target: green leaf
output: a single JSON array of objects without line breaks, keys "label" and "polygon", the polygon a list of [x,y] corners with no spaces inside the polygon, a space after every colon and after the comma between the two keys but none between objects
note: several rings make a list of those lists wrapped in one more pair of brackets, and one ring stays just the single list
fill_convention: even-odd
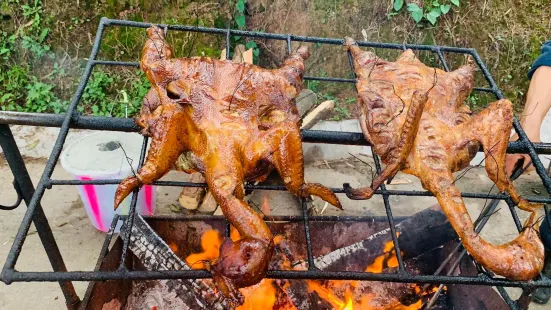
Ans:
[{"label": "green leaf", "polygon": [[97,115],[98,113],[98,107],[97,106],[93,106],[91,107],[93,114]]},{"label": "green leaf", "polygon": [[423,16],[423,12],[421,11],[415,11],[410,13],[413,20],[417,23],[418,23],[422,20]]},{"label": "green leaf", "polygon": [[450,0],[451,3],[458,7],[459,7],[460,1],[458,0]]},{"label": "green leaf", "polygon": [[245,9],[245,2],[244,0],[240,0],[236,2],[236,8],[238,12],[243,13]]},{"label": "green leaf", "polygon": [[434,15],[436,17],[440,17],[441,15],[441,10],[438,8],[434,8],[428,13]]},{"label": "green leaf", "polygon": [[239,29],[244,29],[245,27],[246,22],[245,21],[245,16],[242,14],[235,16],[235,21]]},{"label": "green leaf", "polygon": [[452,6],[448,4],[444,4],[440,6],[440,11],[441,9],[442,14],[447,14],[449,11],[451,7]]},{"label": "green leaf", "polygon": [[404,2],[404,0],[394,0],[394,9],[395,11],[399,11],[403,6]]},{"label": "green leaf", "polygon": [[437,1],[433,1],[432,5],[435,7],[439,7],[440,5],[441,4]]},{"label": "green leaf", "polygon": [[8,101],[10,98],[14,98],[15,97],[14,95],[10,93],[7,93],[3,95],[0,99],[0,103],[4,103]]},{"label": "green leaf", "polygon": [[422,12],[422,10],[417,4],[413,3],[408,3],[407,8],[408,11],[413,13],[414,12]]},{"label": "green leaf", "polygon": [[433,25],[435,25],[438,17],[439,16],[435,15],[432,11],[430,12],[425,16],[428,21]]},{"label": "green leaf", "polygon": [[40,36],[39,34],[40,41],[43,41],[46,37],[48,34],[50,29],[48,28],[44,28],[41,32]]}]

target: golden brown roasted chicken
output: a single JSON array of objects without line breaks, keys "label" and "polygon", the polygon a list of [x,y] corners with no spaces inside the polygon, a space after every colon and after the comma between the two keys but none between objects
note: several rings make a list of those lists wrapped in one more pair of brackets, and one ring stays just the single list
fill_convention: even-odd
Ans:
[{"label": "golden brown roasted chicken", "polygon": [[272,234],[260,216],[244,202],[244,181],[263,181],[274,167],[279,173],[285,185],[291,193],[300,197],[316,195],[340,209],[340,204],[333,192],[319,184],[305,183],[301,140],[299,130],[300,120],[295,104],[295,97],[301,89],[305,60],[310,54],[305,46],[287,58],[281,68],[273,70],[264,69],[245,63],[240,64],[203,57],[174,59],[172,50],[165,40],[163,30],[157,27],[147,29],[148,37],[142,52],[141,67],[153,87],[146,96],[137,122],[143,129],[141,133],[153,139],[145,162],[135,176],[127,177],[118,187],[115,199],[115,209],[125,197],[142,184],[148,184],[160,178],[172,168],[180,154],[184,153],[191,164],[187,172],[199,171],[205,176],[208,186],[227,219],[239,232],[243,239],[233,242],[228,237],[221,246],[219,259],[212,266],[211,270],[216,286],[227,296],[241,304],[242,299],[237,289],[258,283],[265,276],[273,251]]},{"label": "golden brown roasted chicken", "polygon": [[[517,194],[504,169],[505,154],[512,125],[513,114],[511,101],[503,100],[492,103],[477,115],[472,118],[470,109],[463,103],[473,89],[475,66],[471,58],[467,64],[452,72],[447,72],[427,66],[417,59],[411,50],[406,50],[394,63],[377,58],[375,54],[361,50],[352,39],[346,37],[345,46],[352,53],[357,80],[356,86],[359,94],[360,124],[364,134],[386,166],[367,188],[353,189],[345,184],[347,195],[353,199],[369,199],[378,187],[386,180],[400,171],[417,176],[421,180],[423,187],[435,195],[453,227],[458,234],[469,253],[486,268],[498,274],[514,280],[532,280],[543,268],[544,250],[535,227],[535,212],[539,205],[531,204]],[[500,190],[508,193],[519,208],[532,213],[520,235],[509,243],[494,245],[485,241],[476,233],[460,193],[454,184],[455,179],[452,173],[467,167],[482,144],[486,157],[485,168],[490,178]]]}]

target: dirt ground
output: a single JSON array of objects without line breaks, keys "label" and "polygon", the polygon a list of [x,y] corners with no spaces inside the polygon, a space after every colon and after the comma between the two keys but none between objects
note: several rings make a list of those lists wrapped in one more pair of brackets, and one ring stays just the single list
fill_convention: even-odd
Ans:
[{"label": "dirt ground", "polygon": [[[46,192],[43,201],[43,205],[54,234],[69,270],[92,270],[95,264],[105,235],[94,229],[87,217],[75,187],[57,186]],[[8,286],[0,283],[0,309],[62,309],[65,303],[57,283],[15,283]],[[357,155],[360,160],[352,158],[343,160],[309,162],[306,167],[306,178],[308,182],[321,182],[329,186],[339,187],[347,181],[353,186],[369,184],[371,177],[371,173],[366,163],[372,164],[372,159],[365,155]],[[316,214],[331,215],[385,215],[382,198],[376,196],[368,201],[351,201],[341,195],[344,211],[340,211],[329,206],[324,211],[324,204],[316,200],[312,204],[312,212]],[[22,271],[47,271],[51,269],[36,232],[33,226],[28,236],[16,268]],[[492,242],[499,243],[513,239],[517,234],[507,206],[503,205],[498,212],[493,215],[482,234]],[[287,192],[256,191],[248,198],[259,206],[264,196],[268,198],[272,215],[296,214],[300,212],[297,201]],[[4,262],[25,210],[24,205],[13,211],[3,211],[0,220],[0,261]],[[434,197],[391,197],[392,212],[396,216],[411,215],[435,203]],[[475,168],[457,182],[462,191],[481,192],[488,192],[492,184],[482,168]],[[0,204],[11,204],[16,197],[12,187],[12,176],[6,161],[0,161]],[[163,187],[157,189],[157,214],[171,213],[169,204],[177,204],[176,200],[180,191],[178,188]],[[521,192],[526,195],[534,195],[545,191],[534,174],[521,177],[516,183]],[[400,190],[413,189],[422,189],[419,181],[414,177],[398,174],[394,181],[398,185],[389,185],[388,188]],[[46,160],[27,160],[27,166],[35,185],[42,173]],[[477,216],[486,201],[469,199],[467,205],[472,217]],[[72,177],[58,165],[53,175],[54,179],[68,179]],[[181,180],[187,176],[179,172],[171,172],[164,178],[168,180]],[[82,297],[89,283],[75,282],[77,293]],[[511,289],[512,297],[518,297],[519,290]],[[533,304],[529,309],[550,309]]]}]

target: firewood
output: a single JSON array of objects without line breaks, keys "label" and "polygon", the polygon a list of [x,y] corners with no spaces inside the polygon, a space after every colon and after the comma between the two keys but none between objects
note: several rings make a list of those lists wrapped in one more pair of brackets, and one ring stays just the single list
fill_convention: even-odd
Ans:
[{"label": "firewood", "polygon": [[[458,237],[441,210],[437,204],[435,207],[426,209],[395,225],[398,236],[398,240],[404,259],[417,256],[448,241]],[[392,240],[390,229],[388,228],[373,235],[360,242],[333,251],[328,254],[321,257],[317,257],[314,262],[318,269],[330,271],[363,271],[368,266],[372,264],[376,257],[380,256],[383,252],[384,245]]]},{"label": "firewood", "polygon": [[[246,49],[245,45],[241,44],[238,44],[235,48],[232,60],[233,62],[238,63],[242,62],[243,57],[242,55],[246,50]],[[223,49],[225,55],[225,48],[224,50]]]},{"label": "firewood", "polygon": [[[200,187],[185,187],[182,191],[178,200],[180,205],[184,208],[190,210],[196,210],[202,203],[203,199],[205,196],[205,189]],[[200,183],[201,182],[205,182],[205,178],[199,173],[193,173],[190,177],[190,182]]]},{"label": "firewood", "polygon": [[300,117],[304,118],[306,114],[310,113],[314,107],[317,101],[317,96],[312,90],[308,89],[303,89],[296,97],[295,101],[298,112]]},{"label": "firewood", "polygon": [[320,104],[313,110],[304,117],[302,124],[301,129],[306,130],[311,128],[321,120],[327,117],[334,107],[336,103],[332,100],[328,100]]},{"label": "firewood", "polygon": [[206,213],[211,213],[215,211],[218,205],[211,192],[207,191],[198,209],[199,212]]}]

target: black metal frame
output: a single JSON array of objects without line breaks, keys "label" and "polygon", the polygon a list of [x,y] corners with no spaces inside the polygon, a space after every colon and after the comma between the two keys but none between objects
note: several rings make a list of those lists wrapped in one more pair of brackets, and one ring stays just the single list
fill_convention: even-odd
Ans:
[{"label": "black metal frame", "polygon": [[[0,278],[6,285],[15,282],[52,282],[59,281],[69,306],[77,304],[79,300],[73,289],[71,281],[97,281],[118,279],[210,278],[210,272],[200,270],[157,271],[133,271],[126,268],[124,263],[127,253],[130,230],[123,236],[124,243],[120,266],[117,271],[66,271],[63,260],[41,207],[40,202],[46,190],[58,185],[104,184],[117,184],[122,180],[56,180],[51,178],[70,128],[74,128],[136,132],[140,130],[132,119],[80,116],[76,109],[94,66],[125,66],[138,67],[139,63],[103,60],[96,60],[104,31],[108,27],[129,27],[146,28],[152,24],[101,18],[90,56],[81,80],[65,115],[0,112],[0,138],[0,142],[28,208],[24,216],[2,271]],[[302,203],[302,216],[266,217],[265,221],[280,220],[303,221],[304,225],[309,266],[308,271],[270,270],[266,276],[272,278],[299,279],[367,280],[419,283],[488,285],[493,286],[521,287],[528,290],[538,287],[551,287],[551,279],[542,276],[531,282],[513,281],[494,277],[486,273],[476,276],[410,275],[405,269],[395,232],[395,222],[389,200],[390,195],[433,196],[430,192],[389,190],[383,184],[375,193],[383,196],[387,220],[391,229],[400,269],[395,273],[335,272],[320,271],[315,267],[311,247],[308,216],[305,203]],[[9,127],[5,124],[18,124],[61,127],[60,131],[35,192]],[[226,39],[226,53],[229,58],[231,36],[241,36],[286,41],[289,53],[293,42],[307,42],[334,45],[344,45],[344,39],[323,38],[188,26],[172,25],[161,25],[166,30],[185,31],[223,35]],[[500,100],[504,97],[475,49],[425,45],[358,42],[359,46],[400,50],[407,48],[436,53],[444,70],[450,71],[443,53],[451,53],[471,55],[489,83],[490,88],[474,88],[475,91],[491,93]],[[19,272],[14,268],[33,220],[53,266],[54,272]],[[510,143],[508,149],[509,153],[528,153],[547,191],[551,194],[551,180],[536,153],[551,154],[551,144],[541,143],[531,143],[515,117],[514,127],[520,138],[517,142]],[[358,133],[307,130],[302,132],[303,142],[356,145],[368,145],[362,134]],[[522,229],[515,207],[508,194],[462,193],[463,197],[472,198],[506,200],[518,230]],[[369,216],[350,217],[316,217],[316,221],[355,221],[374,220]],[[206,187],[204,183],[157,181],[152,184],[160,186]],[[351,78],[307,77],[303,79],[342,83],[355,83],[354,74]],[[226,220],[221,216],[178,216],[170,218],[177,220]],[[246,189],[285,190],[283,185],[260,185],[247,185]],[[518,308],[518,304],[510,298],[501,287],[500,292],[511,308]],[[148,138],[144,137],[139,165],[143,164],[146,152]],[[551,198],[526,197],[530,202],[551,203]],[[130,214],[134,214],[137,200],[136,189],[131,198]],[[99,257],[105,256],[112,234],[108,234]],[[377,173],[382,172],[379,158],[373,152]],[[131,228],[134,216],[123,217]],[[344,193],[343,188],[333,188],[334,193]]]}]

